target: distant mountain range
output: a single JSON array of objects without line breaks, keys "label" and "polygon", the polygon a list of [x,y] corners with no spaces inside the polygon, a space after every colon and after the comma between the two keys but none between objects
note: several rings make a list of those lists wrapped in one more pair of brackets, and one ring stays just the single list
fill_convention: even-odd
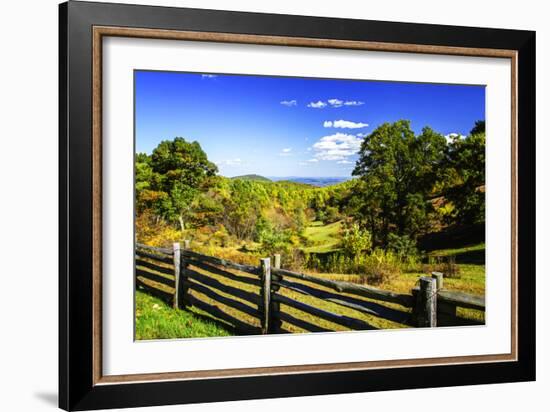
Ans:
[{"label": "distant mountain range", "polygon": [[319,187],[324,187],[333,185],[352,179],[349,177],[297,177],[293,176],[289,177],[269,177],[269,178],[255,174],[250,174],[246,175],[232,177],[232,179],[249,180],[268,182],[271,181],[286,181]]},{"label": "distant mountain range", "polygon": [[276,177],[270,177],[271,180],[275,181],[284,180],[299,183],[306,184],[319,187],[324,187],[334,185],[351,179],[351,177],[280,177],[282,178]]},{"label": "distant mountain range", "polygon": [[231,179],[238,180],[250,180],[257,181],[269,182],[273,181],[265,177],[255,174],[247,174],[249,175],[244,175],[232,177]]}]

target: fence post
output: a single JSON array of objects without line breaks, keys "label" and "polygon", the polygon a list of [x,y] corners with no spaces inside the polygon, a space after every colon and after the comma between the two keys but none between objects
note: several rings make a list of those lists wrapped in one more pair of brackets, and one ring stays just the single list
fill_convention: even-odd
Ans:
[{"label": "fence post", "polygon": [[179,306],[179,302],[180,280],[181,258],[180,247],[180,243],[173,243],[173,257],[174,271],[175,281],[173,301],[173,306],[176,310]]},{"label": "fence post", "polygon": [[[179,296],[179,307],[182,308],[186,306],[186,295],[187,297],[189,287],[186,285],[187,279],[186,269],[188,265],[187,260],[183,255],[180,261],[180,273]],[[190,240],[184,240],[183,249],[184,251],[190,249]]]},{"label": "fence post", "polygon": [[281,255],[279,254],[275,254],[273,257],[273,267],[277,269],[280,269],[281,267]]},{"label": "fence post", "polygon": [[260,295],[261,295],[261,306],[260,311],[262,314],[261,324],[262,334],[267,334],[269,330],[270,316],[270,308],[271,286],[271,275],[270,258],[261,258],[261,268],[262,278],[261,276],[262,287]]},{"label": "fence post", "polygon": [[437,283],[437,289],[438,291],[442,289],[443,289],[443,273],[439,272],[431,272],[432,278],[436,279]]},{"label": "fence post", "polygon": [[[281,330],[282,322],[278,315],[280,311],[280,303],[273,299],[273,295],[276,294],[280,287],[281,286],[273,284],[273,280],[280,280],[281,276],[277,274],[271,273],[271,298],[270,305],[271,303],[270,311],[269,328],[268,333],[277,333]],[[281,269],[281,255],[276,253],[273,257],[273,268],[277,269]]]},{"label": "fence post", "polygon": [[437,281],[435,278],[425,277],[420,277],[420,288],[417,294],[417,319],[419,327],[437,327]]}]

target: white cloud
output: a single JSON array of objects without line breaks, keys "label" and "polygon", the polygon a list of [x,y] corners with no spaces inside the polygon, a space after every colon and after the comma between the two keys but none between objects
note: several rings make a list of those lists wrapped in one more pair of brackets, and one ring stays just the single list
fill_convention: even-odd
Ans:
[{"label": "white cloud", "polygon": [[203,79],[210,79],[218,77],[217,75],[211,74],[202,74],[201,77]]},{"label": "white cloud", "polygon": [[322,160],[335,160],[339,161],[346,160],[346,158],[355,154],[359,151],[362,141],[363,140],[353,135],[341,133],[337,133],[332,135],[324,136],[312,146],[315,152],[315,158]]},{"label": "white cloud", "polygon": [[361,137],[365,137],[369,135],[366,133],[357,133],[356,136]]},{"label": "white cloud", "polygon": [[344,101],[338,99],[332,98],[334,99],[329,99],[328,102],[332,107],[341,107],[344,103]]},{"label": "white cloud", "polygon": [[316,158],[312,158],[308,160],[307,161],[307,162],[312,163],[317,163],[319,160]]},{"label": "white cloud", "polygon": [[450,133],[444,136],[446,138],[447,142],[447,143],[451,143],[453,140],[457,139],[464,139],[465,137],[465,136],[458,133]]},{"label": "white cloud", "polygon": [[321,101],[314,102],[310,102],[306,107],[315,108],[324,108],[328,106],[335,108],[339,108],[345,106],[360,106],[365,103],[361,101],[349,100],[343,100],[335,98],[327,99],[327,102]]},{"label": "white cloud", "polygon": [[283,148],[279,154],[281,156],[291,156],[292,154],[292,148],[288,147],[290,148]]},{"label": "white cloud", "polygon": [[284,100],[280,102],[280,104],[288,107],[297,106],[297,100],[293,100],[295,99],[291,100]]},{"label": "white cloud", "polygon": [[307,106],[307,107],[320,109],[325,107],[328,105],[324,102],[322,101],[318,101],[316,102],[310,102]]},{"label": "white cloud", "polygon": [[335,128],[347,128],[352,129],[369,127],[367,123],[356,122],[344,120],[337,120],[335,121],[324,121],[323,126],[326,128],[334,127]]},{"label": "white cloud", "polygon": [[352,164],[353,162],[346,160],[341,160],[336,162],[339,164]]},{"label": "white cloud", "polygon": [[236,158],[232,159],[228,159],[217,162],[214,162],[219,166],[237,166],[242,164],[243,163],[241,159],[239,158]]},{"label": "white cloud", "polygon": [[364,105],[364,102],[360,101],[347,101],[343,103],[345,104],[343,105],[348,106],[359,106]]}]

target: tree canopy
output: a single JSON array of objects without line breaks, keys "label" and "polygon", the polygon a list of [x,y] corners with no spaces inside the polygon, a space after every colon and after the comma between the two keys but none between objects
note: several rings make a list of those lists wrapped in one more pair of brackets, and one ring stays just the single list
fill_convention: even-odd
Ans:
[{"label": "tree canopy", "polygon": [[212,238],[225,242],[228,237],[240,241],[248,241],[263,244],[266,251],[274,252],[303,237],[304,230],[314,221],[325,225],[342,221],[348,229],[343,234],[342,244],[350,254],[376,247],[389,248],[399,254],[404,250],[414,250],[418,238],[430,232],[437,232],[450,225],[469,225],[483,222],[485,214],[485,121],[476,122],[468,136],[454,135],[445,137],[428,126],[415,135],[408,120],[401,120],[393,123],[383,123],[363,139],[353,173],[356,178],[336,185],[321,188],[287,181],[272,182],[267,179],[227,178],[218,175],[218,167],[210,161],[198,142],[190,142],[180,137],[160,142],[150,155],[142,153],[136,155],[136,203],[138,215],[146,214],[157,221],[163,221],[180,230],[201,230],[212,233]]},{"label": "tree canopy", "polygon": [[177,137],[171,141],[162,141],[153,151],[150,157],[142,154],[138,155],[136,161],[136,189],[141,196],[138,201],[142,200],[145,204],[149,203],[159,214],[171,221],[177,221],[183,231],[185,227],[185,221],[191,212],[193,204],[200,192],[213,184],[213,178],[218,170],[216,165],[208,160],[207,156],[198,142],[188,142],[183,138]]},{"label": "tree canopy", "polygon": [[393,123],[384,123],[363,140],[359,153],[359,159],[353,172],[353,176],[358,176],[362,181],[360,197],[363,203],[362,211],[358,216],[374,235],[377,242],[387,244],[389,232],[394,231],[401,235],[409,235],[415,237],[426,227],[428,214],[433,211],[433,206],[427,200],[432,193],[445,152],[446,141],[444,137],[427,127],[416,137],[408,121],[403,120]]}]

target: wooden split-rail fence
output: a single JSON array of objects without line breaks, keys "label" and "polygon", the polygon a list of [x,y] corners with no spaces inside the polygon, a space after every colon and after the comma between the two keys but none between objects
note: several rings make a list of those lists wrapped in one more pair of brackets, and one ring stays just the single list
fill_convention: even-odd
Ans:
[{"label": "wooden split-rail fence", "polygon": [[[185,241],[182,248],[178,242],[170,249],[137,244],[135,249],[136,287],[169,303],[175,308],[194,307],[221,321],[241,334],[260,334],[289,333],[286,323],[304,331],[315,332],[327,332],[332,331],[323,320],[350,330],[362,330],[377,329],[371,319],[380,318],[409,327],[422,327],[480,325],[484,322],[462,317],[457,308],[464,308],[485,312],[485,297],[447,290],[443,289],[443,274],[435,272],[419,279],[419,284],[407,295],[349,282],[336,281],[282,269],[280,255],[261,259],[257,266],[240,264],[223,259],[198,253],[191,250],[189,241]],[[314,305],[319,300],[328,301],[335,310],[327,311],[327,305]],[[233,310],[224,310],[225,305]],[[348,313],[358,313],[355,317]],[[305,319],[298,314],[306,314]],[[345,309],[346,314],[338,313]]]}]

